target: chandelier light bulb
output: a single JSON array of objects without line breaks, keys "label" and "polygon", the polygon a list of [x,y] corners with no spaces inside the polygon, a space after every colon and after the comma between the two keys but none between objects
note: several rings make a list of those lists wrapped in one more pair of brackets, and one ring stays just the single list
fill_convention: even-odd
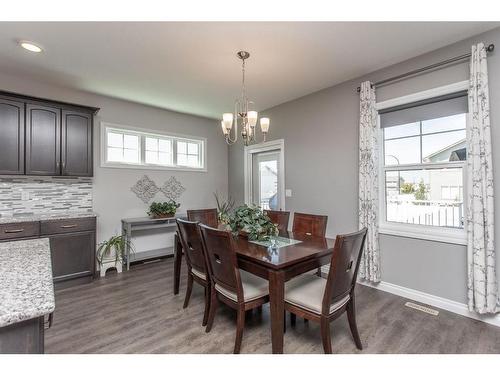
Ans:
[{"label": "chandelier light bulb", "polygon": [[261,130],[263,133],[267,133],[269,129],[270,121],[270,120],[271,119],[263,117],[265,118],[261,118],[260,121]]},{"label": "chandelier light bulb", "polygon": [[233,122],[233,114],[231,113],[224,113],[223,116],[223,122],[225,126],[228,131],[231,130]]},{"label": "chandelier light bulb", "polygon": [[227,135],[228,133],[228,129],[227,129],[225,124],[224,121],[221,121],[221,127],[224,135]]},{"label": "chandelier light bulb", "polygon": [[250,127],[255,127],[257,122],[258,114],[258,112],[256,111],[248,111],[247,115],[248,123]]}]

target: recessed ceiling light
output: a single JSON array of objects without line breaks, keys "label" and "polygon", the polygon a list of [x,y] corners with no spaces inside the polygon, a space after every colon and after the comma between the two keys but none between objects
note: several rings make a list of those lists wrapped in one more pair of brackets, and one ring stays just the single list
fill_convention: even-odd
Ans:
[{"label": "recessed ceiling light", "polygon": [[42,48],[32,42],[26,41],[20,41],[19,43],[21,47],[31,52],[33,52],[37,53],[42,52]]}]

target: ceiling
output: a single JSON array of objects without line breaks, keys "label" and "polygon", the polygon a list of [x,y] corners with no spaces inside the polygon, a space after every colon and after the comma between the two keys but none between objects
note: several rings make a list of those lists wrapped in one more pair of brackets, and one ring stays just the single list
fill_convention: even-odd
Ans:
[{"label": "ceiling", "polygon": [[[234,100],[239,94],[241,81],[241,65],[235,54],[239,50],[248,50],[252,55],[247,62],[247,91],[257,110],[262,110],[458,41],[500,25],[493,22],[421,22],[417,23],[399,22],[237,22],[165,22],[145,23],[139,22],[59,23],[1,22],[0,27],[0,71],[50,83],[201,116],[219,118],[222,112],[232,111]],[[44,53],[34,54],[22,49],[16,44],[19,39],[37,41],[44,49]]]}]

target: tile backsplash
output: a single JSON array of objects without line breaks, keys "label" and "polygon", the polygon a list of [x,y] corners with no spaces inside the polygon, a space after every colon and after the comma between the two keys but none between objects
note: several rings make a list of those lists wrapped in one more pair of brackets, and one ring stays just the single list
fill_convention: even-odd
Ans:
[{"label": "tile backsplash", "polygon": [[50,213],[68,210],[71,211],[92,211],[92,178],[78,177],[55,177],[21,176],[0,176],[0,216],[8,216],[22,214],[32,214]]}]

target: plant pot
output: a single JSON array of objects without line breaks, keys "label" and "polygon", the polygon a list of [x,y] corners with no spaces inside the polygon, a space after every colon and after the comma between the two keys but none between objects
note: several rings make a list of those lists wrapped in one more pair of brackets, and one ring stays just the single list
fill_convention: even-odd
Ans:
[{"label": "plant pot", "polygon": [[166,218],[171,218],[175,216],[175,213],[172,213],[168,214],[154,215],[151,217],[155,219]]},{"label": "plant pot", "polygon": [[238,232],[239,236],[246,238],[248,238],[249,233],[243,230],[241,230]]}]

